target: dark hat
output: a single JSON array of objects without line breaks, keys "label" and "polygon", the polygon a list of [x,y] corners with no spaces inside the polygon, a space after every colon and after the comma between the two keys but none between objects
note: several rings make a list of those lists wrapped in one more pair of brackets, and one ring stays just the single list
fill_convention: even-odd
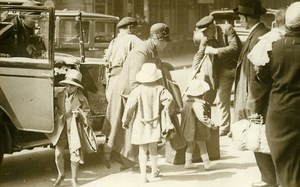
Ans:
[{"label": "dark hat", "polygon": [[170,34],[169,26],[164,23],[156,23],[152,25],[150,29],[150,36],[153,38],[155,38],[159,40],[171,41],[169,36]]},{"label": "dark hat", "polygon": [[131,17],[124,17],[124,19],[123,17],[117,25],[118,28],[122,28],[128,25],[138,25],[137,20],[135,18]]},{"label": "dark hat", "polygon": [[261,7],[261,2],[258,0],[240,0],[239,3],[238,7],[232,10],[236,13],[249,16],[259,16],[264,14],[268,11],[265,8]]},{"label": "dark hat", "polygon": [[213,23],[214,19],[214,17],[210,15],[208,16],[206,16],[201,19],[201,20],[196,23],[196,27],[199,29],[203,29],[203,30],[209,26],[209,25]]}]

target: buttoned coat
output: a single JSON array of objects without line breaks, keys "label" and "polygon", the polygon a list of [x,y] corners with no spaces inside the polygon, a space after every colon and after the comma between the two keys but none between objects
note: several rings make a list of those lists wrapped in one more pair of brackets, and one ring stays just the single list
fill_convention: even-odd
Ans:
[{"label": "buttoned coat", "polygon": [[259,72],[254,71],[254,65],[250,61],[247,56],[259,40],[258,37],[259,37],[267,33],[270,29],[260,22],[252,31],[248,37],[241,52],[238,62],[236,71],[235,82],[235,93],[234,116],[234,122],[243,119],[247,119],[249,115],[256,113],[262,114],[265,120],[268,104],[268,100],[271,86],[270,71],[268,64],[264,66],[260,66]]}]

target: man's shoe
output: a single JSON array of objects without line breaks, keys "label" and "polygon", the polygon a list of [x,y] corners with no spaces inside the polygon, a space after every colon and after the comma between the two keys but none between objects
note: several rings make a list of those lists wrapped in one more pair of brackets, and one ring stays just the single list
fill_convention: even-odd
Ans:
[{"label": "man's shoe", "polygon": [[263,181],[258,182],[252,183],[252,187],[278,187],[278,186],[273,184],[269,184]]},{"label": "man's shoe", "polygon": [[58,176],[54,183],[53,182],[53,186],[60,186],[61,182],[64,180],[65,176]]},{"label": "man's shoe", "polygon": [[219,134],[219,136],[225,136],[230,132],[224,131],[220,131]]}]

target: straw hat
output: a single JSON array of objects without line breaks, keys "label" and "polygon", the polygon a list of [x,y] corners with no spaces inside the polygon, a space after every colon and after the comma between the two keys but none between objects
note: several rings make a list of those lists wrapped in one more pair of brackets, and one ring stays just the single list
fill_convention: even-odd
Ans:
[{"label": "straw hat", "polygon": [[162,78],[162,74],[160,70],[159,71],[154,63],[144,63],[140,71],[137,73],[136,78],[137,81],[143,83],[147,83],[154,82]]},{"label": "straw hat", "polygon": [[83,89],[83,86],[81,85],[82,75],[80,72],[74,69],[70,69],[70,71],[69,69],[65,76],[65,80],[59,82],[60,85],[64,85],[68,84],[77,86]]},{"label": "straw hat", "polygon": [[190,81],[188,91],[187,89],[186,95],[191,96],[198,96],[202,95],[209,90],[210,90],[209,84],[205,82],[205,81],[197,79],[194,79]]}]

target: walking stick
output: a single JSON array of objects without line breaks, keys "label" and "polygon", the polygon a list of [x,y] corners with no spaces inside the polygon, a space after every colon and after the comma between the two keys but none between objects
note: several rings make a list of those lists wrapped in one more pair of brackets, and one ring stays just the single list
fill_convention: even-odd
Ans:
[{"label": "walking stick", "polygon": [[185,95],[185,94],[187,91],[189,87],[189,83],[191,79],[192,81],[196,76],[196,75],[199,71],[202,66],[203,63],[208,55],[206,53],[201,60],[197,68],[197,69],[194,70],[191,77],[189,78],[188,83],[182,95],[182,99]]}]

